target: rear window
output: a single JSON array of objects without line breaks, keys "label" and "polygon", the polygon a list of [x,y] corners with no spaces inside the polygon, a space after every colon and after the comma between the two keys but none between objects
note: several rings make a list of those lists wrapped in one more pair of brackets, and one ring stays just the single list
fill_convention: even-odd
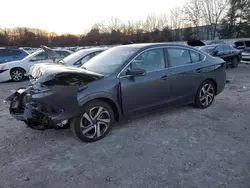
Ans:
[{"label": "rear window", "polygon": [[241,42],[235,42],[235,46],[237,47],[240,46],[244,46],[244,43],[240,41]]}]

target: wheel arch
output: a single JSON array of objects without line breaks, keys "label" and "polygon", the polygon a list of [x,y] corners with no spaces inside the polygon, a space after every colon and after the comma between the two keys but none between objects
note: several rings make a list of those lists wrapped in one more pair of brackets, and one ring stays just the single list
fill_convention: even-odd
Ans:
[{"label": "wheel arch", "polygon": [[214,84],[215,88],[215,95],[217,95],[217,87],[218,87],[217,83],[214,79],[210,78],[209,78],[204,81],[208,81],[207,80],[212,82]]},{"label": "wheel arch", "polygon": [[18,69],[19,69],[25,72],[24,73],[28,72],[23,68],[21,67],[14,67],[10,69],[10,74],[13,70]]},{"label": "wheel arch", "polygon": [[98,94],[93,94],[89,96],[83,98],[79,100],[79,106],[83,106],[85,104],[95,100],[101,100],[105,102],[110,105],[113,110],[115,116],[115,120],[118,121],[122,119],[122,116],[121,109],[118,103],[112,98],[111,94],[107,93],[96,93]]}]

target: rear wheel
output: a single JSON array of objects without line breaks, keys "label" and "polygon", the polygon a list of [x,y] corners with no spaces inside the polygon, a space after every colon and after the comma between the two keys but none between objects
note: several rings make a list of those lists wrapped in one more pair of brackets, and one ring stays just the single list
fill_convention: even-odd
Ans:
[{"label": "rear wheel", "polygon": [[74,135],[79,139],[84,142],[94,142],[99,140],[103,138],[107,135],[110,130],[111,126],[114,122],[114,113],[110,105],[105,102],[101,100],[94,100],[82,106],[81,116],[77,117],[72,120],[71,119],[70,127]]},{"label": "rear wheel", "polygon": [[231,67],[234,68],[238,67],[239,61],[240,60],[236,57],[234,57],[232,61],[232,63]]},{"label": "rear wheel", "polygon": [[202,83],[197,92],[195,100],[195,107],[200,108],[205,108],[209,107],[212,103],[214,99],[215,95],[215,85],[210,80],[206,80],[206,81]]},{"label": "rear wheel", "polygon": [[10,75],[13,81],[16,82],[23,81],[24,80],[24,76],[25,72],[24,70],[19,68],[14,68],[16,69],[11,70]]}]

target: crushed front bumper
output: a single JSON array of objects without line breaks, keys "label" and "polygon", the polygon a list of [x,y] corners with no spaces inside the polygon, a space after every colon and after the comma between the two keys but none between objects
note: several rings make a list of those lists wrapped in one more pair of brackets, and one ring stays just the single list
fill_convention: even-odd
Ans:
[{"label": "crushed front bumper", "polygon": [[54,128],[66,121],[78,115],[80,108],[78,104],[77,97],[77,88],[74,86],[61,86],[59,85],[51,87],[31,86],[27,88],[20,88],[12,93],[13,94],[6,98],[5,101],[10,103],[9,111],[12,116],[16,119],[24,122],[33,128],[39,127],[40,130],[42,125],[43,129]]}]

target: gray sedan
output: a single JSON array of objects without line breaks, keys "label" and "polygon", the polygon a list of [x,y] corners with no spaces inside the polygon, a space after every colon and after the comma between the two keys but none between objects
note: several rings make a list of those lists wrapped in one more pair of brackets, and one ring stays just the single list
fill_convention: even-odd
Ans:
[{"label": "gray sedan", "polygon": [[206,108],[210,106],[214,100],[214,97],[223,91],[226,82],[225,61],[219,58],[213,57],[206,53],[185,45],[179,45],[163,43],[152,44],[135,44],[118,46],[109,49],[87,61],[81,68],[67,67],[66,66],[41,64],[39,68],[34,70],[30,75],[36,80],[29,88],[17,90],[17,92],[7,98],[6,101],[10,101],[10,113],[17,119],[23,121],[32,128],[37,129],[53,128],[69,124],[76,137],[85,142],[93,142],[101,139],[107,135],[114,123],[126,118],[157,109],[169,107],[176,105],[183,105],[192,103],[196,108]]}]

